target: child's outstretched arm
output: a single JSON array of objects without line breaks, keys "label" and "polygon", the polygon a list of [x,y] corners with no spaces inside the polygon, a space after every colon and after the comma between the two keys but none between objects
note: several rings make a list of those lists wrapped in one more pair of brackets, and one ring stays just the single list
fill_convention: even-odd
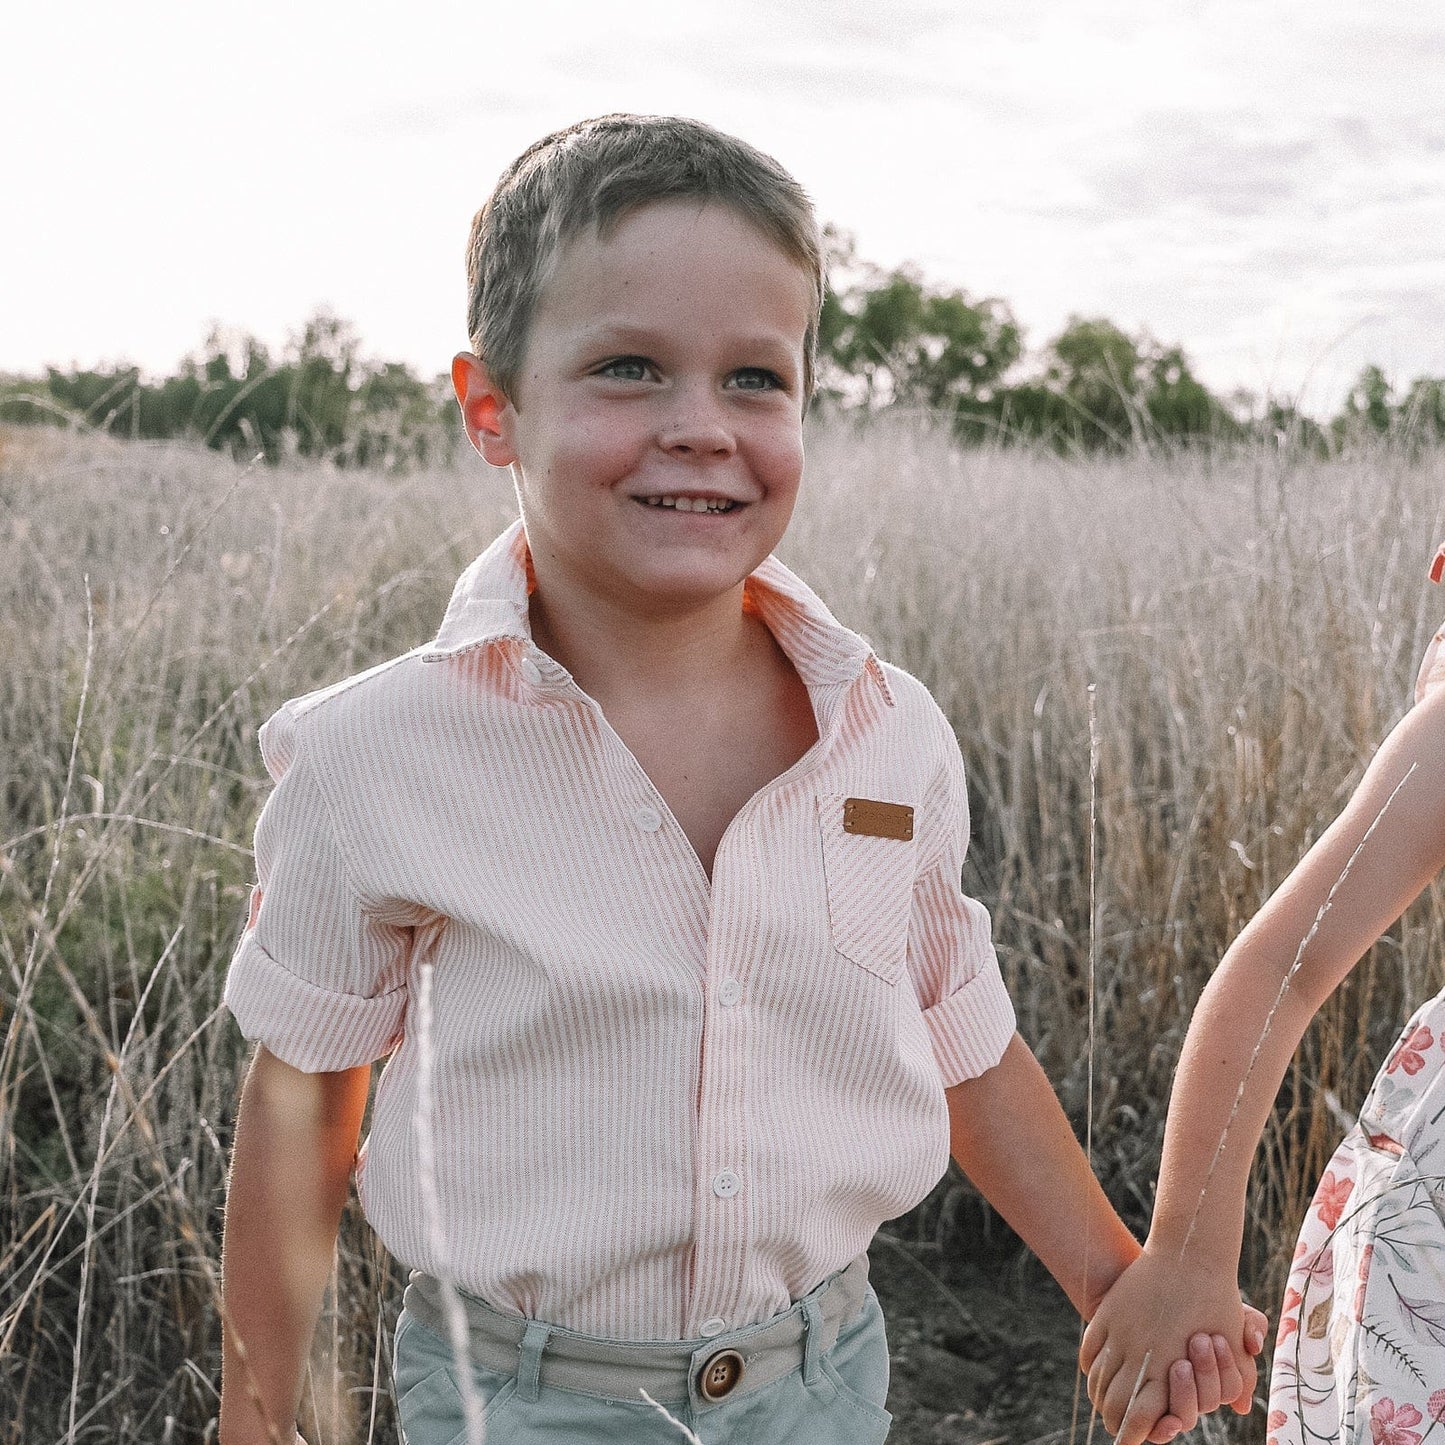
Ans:
[{"label": "child's outstretched arm", "polygon": [[1167,1370],[1181,1334],[1201,1329],[1216,1333],[1237,1307],[1236,1279],[1244,1226],[1245,1194],[1252,1157],[1290,1060],[1315,1012],[1361,956],[1445,864],[1445,689],[1439,689],[1408,713],[1377,754],[1350,803],[1231,946],[1200,999],[1184,1044],[1167,1120],[1159,1189],[1152,1227],[1142,1255],[1096,1313],[1085,1335],[1080,1361],[1089,1373],[1090,1396],[1121,1445],[1137,1445],[1151,1424],[1147,1408],[1124,1413],[1146,1352],[1151,1353],[1151,1377]]},{"label": "child's outstretched arm", "polygon": [[331,1264],[340,1216],[345,1203],[370,1083],[369,1066],[328,1074],[303,1074],[259,1046],[244,1083],[237,1121],[226,1207],[222,1265],[225,1318],[219,1445],[293,1445],[302,1377]]},{"label": "child's outstretched arm", "polygon": [[[1112,1284],[1139,1255],[1140,1248],[1103,1193],[1044,1072],[1021,1037],[1015,1035],[997,1066],[948,1090],[952,1153],[969,1178],[1044,1263],[1084,1319],[1090,1318]],[[1199,1405],[1183,1420],[1165,1410],[1172,1407],[1165,1391],[1153,1391],[1140,1410],[1154,1409],[1145,1425],[1151,1439],[1163,1442],[1193,1424]],[[1228,1377],[1229,1358],[1223,1386],[1231,1400],[1242,1387],[1241,1372]],[[1206,1412],[1221,1403],[1217,1375],[1211,1393],[1201,1403]],[[1253,1365],[1241,1350],[1246,1372],[1252,1383]],[[1237,1292],[1234,1299],[1236,1316],[1241,1308]]]}]

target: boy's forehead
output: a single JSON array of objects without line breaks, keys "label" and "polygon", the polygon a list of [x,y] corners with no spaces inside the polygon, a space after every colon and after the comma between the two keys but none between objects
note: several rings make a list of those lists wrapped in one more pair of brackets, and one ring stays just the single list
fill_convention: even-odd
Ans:
[{"label": "boy's forehead", "polygon": [[664,197],[637,203],[609,216],[590,219],[565,236],[554,250],[553,267],[576,247],[596,247],[603,252],[625,245],[636,233],[665,229],[670,236],[690,230],[703,235],[725,230],[736,249],[762,257],[782,257],[802,270],[801,264],[750,215],[727,201],[709,197]]},{"label": "boy's forehead", "polygon": [[753,219],[726,202],[702,196],[644,201],[602,221],[591,220],[557,244],[543,277],[538,299],[543,307],[560,276],[571,280],[577,271],[630,272],[627,288],[657,294],[672,284],[675,272],[688,268],[701,253],[722,254],[732,275],[750,291],[775,288],[779,277],[787,277],[786,290],[801,290],[809,313],[814,307],[815,282],[808,270]]}]

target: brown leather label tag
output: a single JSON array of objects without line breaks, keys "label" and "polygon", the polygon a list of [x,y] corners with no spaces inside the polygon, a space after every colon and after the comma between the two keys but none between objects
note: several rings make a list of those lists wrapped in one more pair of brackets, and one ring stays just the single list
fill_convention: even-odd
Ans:
[{"label": "brown leather label tag", "polygon": [[844,800],[843,829],[848,833],[902,840],[912,840],[914,809],[908,805],[853,797]]}]

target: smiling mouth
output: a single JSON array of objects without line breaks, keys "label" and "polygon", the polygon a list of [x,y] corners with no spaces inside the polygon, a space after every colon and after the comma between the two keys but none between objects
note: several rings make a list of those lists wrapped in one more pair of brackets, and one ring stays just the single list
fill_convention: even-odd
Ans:
[{"label": "smiling mouth", "polygon": [[720,514],[724,514],[738,509],[743,504],[726,499],[680,496],[634,498],[641,504],[654,509],[668,509],[682,512]]}]

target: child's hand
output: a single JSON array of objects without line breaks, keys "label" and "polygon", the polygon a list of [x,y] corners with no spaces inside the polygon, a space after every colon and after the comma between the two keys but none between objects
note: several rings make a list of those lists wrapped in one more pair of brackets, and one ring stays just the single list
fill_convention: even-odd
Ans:
[{"label": "child's hand", "polygon": [[1257,1373],[1252,1357],[1263,1345],[1265,1320],[1256,1310],[1245,1311],[1229,1268],[1186,1267],[1147,1245],[1137,1261],[1124,1272],[1102,1302],[1085,1332],[1079,1360],[1088,1377],[1090,1398],[1118,1445],[1140,1445],[1145,1439],[1164,1442],[1225,1402],[1239,1413],[1248,1413]]},{"label": "child's hand", "polygon": [[[1211,1335],[1202,1331],[1189,1338],[1187,1357],[1173,1362],[1168,1372],[1169,1413],[1158,1422],[1148,1438],[1159,1445],[1194,1427],[1198,1419],[1227,1403],[1239,1413],[1248,1413],[1251,1391],[1244,1388],[1244,1372],[1234,1363],[1234,1355],[1224,1335]],[[1245,1343],[1250,1356],[1259,1353],[1267,1320],[1261,1312],[1246,1305]],[[1239,1393],[1232,1393],[1235,1381],[1239,1381]]]}]

